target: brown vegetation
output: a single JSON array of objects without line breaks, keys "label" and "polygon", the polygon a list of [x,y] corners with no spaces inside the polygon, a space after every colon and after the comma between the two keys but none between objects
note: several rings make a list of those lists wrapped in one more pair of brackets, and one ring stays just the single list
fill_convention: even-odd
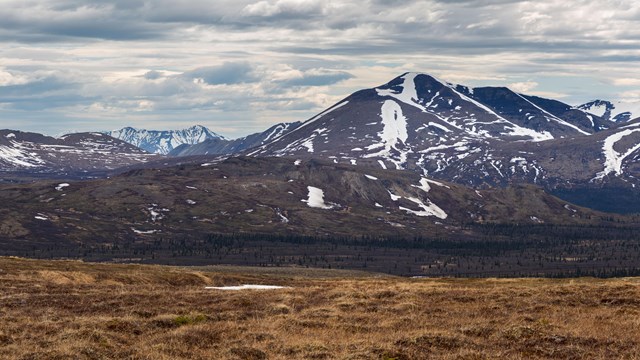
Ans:
[{"label": "brown vegetation", "polygon": [[[610,280],[581,279],[565,280],[526,279],[406,279],[353,272],[219,267],[189,268],[131,265],[93,264],[71,261],[40,261],[0,257],[0,358],[7,359],[430,359],[535,359],[539,358],[582,359],[640,359],[640,279],[631,278]],[[286,285],[291,288],[266,291],[231,291],[207,290],[204,286],[243,284],[247,283]]]}]

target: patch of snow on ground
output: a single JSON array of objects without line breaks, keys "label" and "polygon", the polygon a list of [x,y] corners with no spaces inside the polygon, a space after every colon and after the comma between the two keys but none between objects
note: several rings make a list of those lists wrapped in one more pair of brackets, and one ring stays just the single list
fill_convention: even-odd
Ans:
[{"label": "patch of snow on ground", "polygon": [[365,177],[371,180],[377,180],[379,179],[375,177],[370,175],[365,174]]},{"label": "patch of snow on ground", "polygon": [[68,187],[71,185],[67,183],[62,183],[60,184],[54,188],[56,189],[54,190],[60,191],[64,191],[62,190],[66,187]]},{"label": "patch of snow on ground", "polygon": [[44,221],[48,221],[49,219],[49,218],[41,214],[36,215],[38,216],[34,216],[35,219]]},{"label": "patch of snow on ground", "polygon": [[16,166],[27,167],[34,167],[39,166],[31,162],[43,163],[42,160],[25,151],[23,151],[6,146],[0,144],[0,159],[7,161],[12,164]]},{"label": "patch of snow on ground", "polygon": [[[382,156],[395,163],[397,168],[400,169],[402,164],[406,163],[407,153],[399,148],[399,143],[403,144],[408,140],[407,125],[407,119],[403,114],[402,109],[398,103],[392,100],[386,100],[382,106],[380,115],[382,119],[383,129],[378,135],[382,141],[380,146],[385,148],[376,153],[368,154],[363,157],[368,158]],[[400,154],[398,159],[391,159],[391,150],[397,150]]]},{"label": "patch of snow on ground", "polygon": [[382,168],[386,170],[387,168],[383,161],[382,160],[378,160],[378,162]]},{"label": "patch of snow on ground", "polygon": [[280,217],[282,223],[289,223],[289,219],[283,215],[281,210],[278,208],[275,209],[277,215]]},{"label": "patch of snow on ground", "polygon": [[146,231],[138,230],[134,228],[131,228],[132,231],[137,234],[143,235],[147,235],[154,234],[160,231],[158,230],[150,230]]},{"label": "patch of snow on ground", "polygon": [[632,120],[640,115],[640,103],[636,102],[626,102],[618,101],[612,104],[614,107],[611,113],[611,119],[615,118],[622,114],[627,113],[629,114],[629,120]]},{"label": "patch of snow on ground", "polygon": [[418,98],[415,82],[415,77],[419,74],[415,73],[408,73],[400,77],[404,80],[402,85],[402,90],[398,93],[391,89],[376,89],[377,94],[380,96],[389,96],[394,98],[406,104],[416,107],[424,112],[424,108],[415,102]]},{"label": "patch of snow on ground", "polygon": [[451,188],[449,186],[442,183],[441,182],[430,179],[424,178],[427,182],[435,185],[449,189]]},{"label": "patch of snow on ground", "polygon": [[191,205],[195,205],[196,203],[196,201],[189,199],[186,200],[187,204]]},{"label": "patch of snow on ground", "polygon": [[509,133],[504,135],[519,136],[530,137],[533,142],[537,142],[554,139],[553,135],[547,131],[538,132],[532,129],[521,127],[514,124],[511,128]]},{"label": "patch of snow on ground", "polygon": [[436,205],[427,200],[428,204],[424,204],[421,200],[417,198],[410,197],[406,199],[417,204],[423,211],[416,211],[402,207],[398,207],[402,210],[415,215],[423,217],[430,216],[434,216],[441,219],[446,219],[449,215]]},{"label": "patch of snow on ground", "polygon": [[301,201],[306,202],[309,207],[315,208],[326,209],[330,209],[334,206],[327,205],[324,201],[324,190],[315,187],[308,186],[308,199]]},{"label": "patch of snow on ground", "polygon": [[376,202],[375,205],[376,207],[380,208],[384,207],[382,205]]},{"label": "patch of snow on ground", "polygon": [[595,179],[601,179],[613,171],[617,177],[622,174],[622,163],[624,159],[640,148],[640,144],[637,144],[629,149],[623,154],[614,150],[614,145],[624,137],[636,132],[640,132],[640,128],[633,129],[627,129],[616,133],[606,138],[603,144],[603,152],[605,156],[604,170],[596,175]]},{"label": "patch of snow on ground", "polygon": [[389,191],[388,192],[390,196],[393,201],[396,201],[402,198],[403,197],[395,195]]},{"label": "patch of snow on ground", "polygon": [[420,185],[412,185],[413,187],[418,188],[426,192],[429,192],[431,188],[427,179],[425,178],[421,178],[420,182]]},{"label": "patch of snow on ground", "polygon": [[388,100],[383,103],[381,110],[381,116],[384,127],[382,132],[378,134],[387,147],[396,147],[398,141],[406,142],[407,138],[408,138],[406,117],[403,115],[401,107],[396,102],[391,100]]},{"label": "patch of snow on ground", "polygon": [[297,166],[301,165],[302,161],[298,159],[299,160],[296,160],[294,161],[294,165]]},{"label": "patch of snow on ground", "polygon": [[573,207],[569,207],[571,206],[567,204],[563,206],[565,207],[564,208],[572,212],[576,213],[577,211],[578,210],[571,208]]},{"label": "patch of snow on ground", "polygon": [[205,289],[221,290],[228,291],[252,290],[272,290],[289,288],[289,287],[270,285],[262,285],[244,284],[246,285],[233,286],[211,287],[205,287]]},{"label": "patch of snow on ground", "polygon": [[587,111],[590,113],[599,117],[603,117],[605,115],[607,108],[606,110],[606,105],[602,104],[603,105],[593,105],[590,107],[589,107]]},{"label": "patch of snow on ground", "polygon": [[440,124],[434,122],[430,122],[429,124],[428,122],[428,126],[432,126],[440,129],[445,132],[451,132],[453,131]]},{"label": "patch of snow on ground", "polygon": [[165,215],[161,214],[164,212],[169,212],[170,210],[165,208],[159,209],[157,204],[151,204],[147,209],[149,212],[152,221],[155,222],[159,220],[165,219]]}]

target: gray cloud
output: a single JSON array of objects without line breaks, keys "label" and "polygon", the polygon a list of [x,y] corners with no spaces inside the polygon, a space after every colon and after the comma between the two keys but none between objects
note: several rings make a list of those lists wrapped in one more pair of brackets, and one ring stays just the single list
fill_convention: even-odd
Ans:
[{"label": "gray cloud", "polygon": [[148,80],[156,80],[161,78],[164,77],[164,74],[158,71],[152,70],[153,71],[149,71],[143,75],[144,78]]},{"label": "gray cloud", "polygon": [[252,65],[247,62],[227,62],[219,66],[203,67],[184,73],[183,76],[192,79],[200,79],[210,85],[218,85],[223,84],[227,85],[253,82],[258,81],[258,77],[254,73]]},{"label": "gray cloud", "polygon": [[325,86],[330,85],[353,78],[353,75],[343,71],[329,71],[320,69],[320,70],[313,69],[306,72],[297,77],[290,78],[279,82],[281,86]]},{"label": "gray cloud", "polygon": [[472,86],[538,83],[536,90],[572,95],[565,100],[576,102],[593,98],[627,96],[638,92],[619,79],[640,79],[640,27],[640,3],[633,0],[577,0],[571,3],[558,0],[523,1],[515,0],[164,0],[6,0],[0,10],[0,110],[4,118],[31,119],[29,124],[37,124],[38,119],[58,119],[61,128],[80,123],[77,118],[93,119],[86,122],[87,130],[96,124],[125,125],[194,121],[222,127],[232,136],[260,130],[272,121],[306,119],[353,91],[383,83],[405,71],[423,71]]}]

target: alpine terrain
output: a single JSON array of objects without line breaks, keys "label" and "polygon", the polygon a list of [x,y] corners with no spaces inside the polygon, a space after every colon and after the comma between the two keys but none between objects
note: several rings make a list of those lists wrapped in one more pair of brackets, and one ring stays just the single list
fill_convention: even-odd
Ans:
[{"label": "alpine terrain", "polygon": [[108,135],[119,139],[136,146],[148,152],[166,155],[178,146],[185,144],[194,145],[210,139],[225,141],[224,137],[215,133],[203,126],[198,125],[189,128],[180,130],[149,130],[127,127],[117,130],[104,132]]},{"label": "alpine terrain", "polygon": [[55,138],[39,134],[10,130],[0,130],[0,172],[4,180],[18,176],[34,177],[89,177],[103,175],[112,170],[125,166],[144,163],[160,157],[145,151],[128,143],[100,133],[79,133],[65,135],[59,138]]}]

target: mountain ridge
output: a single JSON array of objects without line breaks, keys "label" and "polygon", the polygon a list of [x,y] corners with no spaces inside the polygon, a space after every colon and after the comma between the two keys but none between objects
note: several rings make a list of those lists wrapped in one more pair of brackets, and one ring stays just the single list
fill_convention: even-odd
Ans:
[{"label": "mountain ridge", "polygon": [[127,142],[149,152],[163,155],[167,154],[177,147],[184,144],[193,145],[209,139],[215,139],[226,140],[224,136],[220,135],[201,125],[195,125],[188,128],[176,130],[150,130],[131,127],[126,127],[116,130],[103,132],[106,134]]}]

